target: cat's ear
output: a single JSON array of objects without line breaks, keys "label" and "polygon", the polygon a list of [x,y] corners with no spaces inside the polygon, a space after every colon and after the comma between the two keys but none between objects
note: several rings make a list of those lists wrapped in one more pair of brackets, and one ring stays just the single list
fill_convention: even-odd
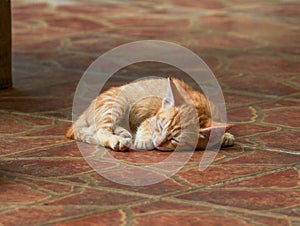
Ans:
[{"label": "cat's ear", "polygon": [[209,137],[210,133],[214,130],[215,133],[216,131],[216,134],[220,134],[221,133],[226,132],[235,125],[231,124],[226,124],[217,122],[213,122],[211,127],[203,128],[204,129],[199,129],[199,134],[202,138],[206,138]]},{"label": "cat's ear", "polygon": [[166,95],[162,102],[162,106],[165,110],[166,109],[173,106],[178,106],[184,104],[185,102],[184,98],[182,96],[178,90],[172,79],[169,76],[167,86],[167,90]]}]

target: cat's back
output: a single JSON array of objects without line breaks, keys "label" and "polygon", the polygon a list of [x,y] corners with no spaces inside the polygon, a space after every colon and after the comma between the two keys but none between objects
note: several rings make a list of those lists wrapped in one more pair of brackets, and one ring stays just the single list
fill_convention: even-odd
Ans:
[{"label": "cat's back", "polygon": [[167,88],[167,79],[163,78],[150,78],[146,79],[143,79],[136,81],[133,82],[123,86],[122,89],[123,92],[129,92],[134,96],[139,96],[144,94],[149,96],[152,95],[161,95],[162,93],[162,98],[165,93]]},{"label": "cat's back", "polygon": [[[148,78],[150,79],[145,79],[136,81],[128,84],[121,87],[121,90],[119,95],[126,96],[128,100],[132,103],[133,103],[141,99],[152,96],[158,97],[162,99],[166,96],[167,89],[168,85],[168,79],[166,78]],[[190,93],[194,90],[184,82],[178,79],[173,79],[172,77],[172,80],[183,97],[188,101],[190,100]]]}]

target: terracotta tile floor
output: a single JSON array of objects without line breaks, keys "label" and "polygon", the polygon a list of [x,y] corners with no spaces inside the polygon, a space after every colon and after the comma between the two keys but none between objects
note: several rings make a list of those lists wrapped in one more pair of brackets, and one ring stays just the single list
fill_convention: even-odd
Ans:
[{"label": "terracotta tile floor", "polygon": [[[300,75],[300,28],[300,3],[296,0],[282,1],[190,0],[116,1],[94,0],[78,1],[12,0],[13,28],[13,55],[14,89],[0,91],[0,174],[0,225],[126,225],[300,225],[300,189],[299,185],[300,155]],[[232,130],[238,140],[235,146],[221,150],[212,165],[202,173],[197,168],[203,152],[195,152],[185,167],[169,179],[156,185],[133,187],[112,182],[102,177],[86,163],[75,143],[64,138],[64,131],[70,124],[72,102],[77,83],[88,65],[104,52],[124,43],[146,39],[155,39],[175,42],[190,49],[202,57],[217,77],[225,95],[229,120],[236,125]],[[180,74],[179,70],[150,62],[131,66],[115,75],[110,84],[121,84],[143,75]],[[110,153],[118,159],[130,163],[149,164],[163,160],[170,154],[156,151],[142,152]],[[107,161],[105,167],[118,169],[115,164]],[[97,161],[92,150],[90,154]]]}]

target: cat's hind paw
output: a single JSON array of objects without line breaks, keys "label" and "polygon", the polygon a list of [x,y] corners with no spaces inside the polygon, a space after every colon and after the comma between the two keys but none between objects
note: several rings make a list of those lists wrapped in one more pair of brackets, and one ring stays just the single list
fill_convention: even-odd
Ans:
[{"label": "cat's hind paw", "polygon": [[224,134],[222,138],[222,146],[224,147],[231,146],[233,145],[235,141],[235,137],[231,134],[227,132],[227,133]]}]

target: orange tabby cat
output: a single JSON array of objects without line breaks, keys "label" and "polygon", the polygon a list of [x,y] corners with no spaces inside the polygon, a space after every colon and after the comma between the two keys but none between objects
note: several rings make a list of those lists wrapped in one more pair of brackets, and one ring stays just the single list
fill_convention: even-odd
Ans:
[{"label": "orange tabby cat", "polygon": [[[73,124],[66,133],[66,137],[89,143],[98,144],[110,148],[116,151],[126,150],[130,148],[148,150],[155,148],[161,150],[173,150],[179,145],[188,145],[195,142],[195,136],[186,135],[185,131],[197,124],[196,148],[200,149],[204,149],[208,142],[208,138],[212,129],[224,128],[229,129],[231,125],[225,125],[212,122],[211,118],[212,114],[209,102],[203,94],[194,90],[184,82],[178,79],[172,78],[160,78],[143,80],[117,87],[113,87],[99,95]],[[233,145],[234,141],[234,136],[227,132],[219,139],[223,146]],[[132,133],[127,130],[123,124],[127,120],[130,128]]]}]

